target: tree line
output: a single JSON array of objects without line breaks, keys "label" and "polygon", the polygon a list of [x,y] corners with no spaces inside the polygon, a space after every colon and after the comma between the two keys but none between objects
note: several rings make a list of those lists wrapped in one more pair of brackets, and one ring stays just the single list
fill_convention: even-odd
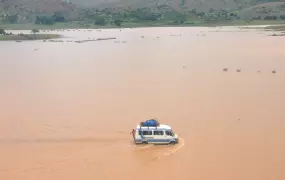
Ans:
[{"label": "tree line", "polygon": [[[125,23],[130,22],[135,23],[154,22],[161,22],[169,24],[183,24],[195,21],[208,22],[227,21],[231,21],[235,20],[240,19],[236,11],[220,10],[215,10],[211,8],[208,12],[197,12],[196,9],[188,10],[184,10],[178,11],[171,9],[165,9],[165,7],[157,7],[155,8],[149,8],[127,9],[116,12],[112,9],[97,9],[93,8],[87,9],[83,9],[80,14],[75,21],[83,22],[85,24],[91,24],[103,26],[109,24],[121,26]],[[66,18],[64,14],[60,12],[56,12],[51,15],[46,15],[36,16],[34,22],[35,24],[52,25],[55,23],[66,22],[71,21]],[[250,20],[276,20],[278,19],[285,20],[285,15],[273,16],[268,15],[263,17],[260,16],[256,17],[251,17]],[[9,23],[17,23],[18,19],[18,14],[6,16],[5,15],[4,22]],[[181,2],[183,5],[183,0]]]},{"label": "tree line", "polygon": [[64,22],[66,21],[64,16],[61,12],[57,12],[55,13],[51,16],[36,16],[35,24],[38,24],[51,25],[57,22]]}]

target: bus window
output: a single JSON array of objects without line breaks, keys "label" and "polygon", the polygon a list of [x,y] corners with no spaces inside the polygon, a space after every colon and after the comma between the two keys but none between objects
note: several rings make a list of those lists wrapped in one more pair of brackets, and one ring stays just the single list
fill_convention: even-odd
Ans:
[{"label": "bus window", "polygon": [[165,131],[166,135],[170,136],[174,136],[173,135],[172,131]]},{"label": "bus window", "polygon": [[153,131],[154,133],[154,135],[164,135],[164,132],[162,131],[158,131],[157,130]]},{"label": "bus window", "polygon": [[139,135],[152,135],[152,131],[139,131]]}]

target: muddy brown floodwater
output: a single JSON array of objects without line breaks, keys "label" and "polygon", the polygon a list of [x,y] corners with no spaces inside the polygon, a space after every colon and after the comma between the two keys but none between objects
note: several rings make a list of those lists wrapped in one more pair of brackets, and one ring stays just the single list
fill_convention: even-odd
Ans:
[{"label": "muddy brown floodwater", "polygon": [[[162,179],[169,180],[285,180],[285,95],[285,37],[268,37],[268,33],[254,30],[240,30],[234,27],[222,28],[150,28],[128,29],[65,31],[61,33],[67,37],[61,42],[0,42],[0,180],[111,180],[115,179],[126,180]],[[175,146],[135,146],[129,133],[139,122],[153,117],[164,123],[169,124],[181,138],[181,143]],[[73,41],[116,36],[116,40],[77,43]]]}]

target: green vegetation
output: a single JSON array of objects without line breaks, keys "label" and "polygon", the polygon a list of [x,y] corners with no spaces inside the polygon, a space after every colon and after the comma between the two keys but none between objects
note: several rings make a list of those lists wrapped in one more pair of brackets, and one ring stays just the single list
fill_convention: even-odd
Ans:
[{"label": "green vegetation", "polygon": [[101,10],[91,8],[93,9],[84,9],[78,19],[70,21],[66,20],[63,14],[57,13],[51,16],[37,16],[35,22],[36,25],[45,25],[46,28],[52,28],[55,24],[59,24],[56,26],[71,26],[85,28],[94,28],[98,27],[102,28],[119,27],[130,27],[153,26],[194,26],[209,25],[232,24],[241,21],[245,24],[251,24],[252,21],[259,21],[259,23],[280,23],[280,21],[285,19],[284,15],[279,18],[274,16],[266,16],[262,19],[261,17],[256,18],[256,17],[246,20],[241,20],[236,11],[218,10],[210,9],[208,13],[202,12],[197,12],[196,9],[176,11],[177,10],[162,10],[158,8],[153,9],[149,8],[140,8],[133,10],[124,10],[117,12],[113,12],[112,10],[106,9]]},{"label": "green vegetation", "polygon": [[57,22],[65,22],[65,19],[64,15],[60,12],[56,12],[51,16],[36,16],[35,24],[38,24],[51,25]]},{"label": "green vegetation", "polygon": [[31,31],[34,35],[34,39],[36,39],[36,33],[40,32],[39,31],[38,29],[32,29]]},{"label": "green vegetation", "polygon": [[198,0],[194,1],[176,0],[169,0],[166,2],[158,0],[151,1],[131,0],[125,0],[118,5],[118,1],[107,2],[104,0],[71,0],[56,0],[52,1],[42,0],[30,0],[20,1],[4,0],[0,2],[0,23],[9,24],[29,24],[33,23],[39,25],[45,25],[49,26],[60,23],[80,22],[88,26],[125,26],[125,24],[152,24],[176,25],[191,24],[199,22],[199,24],[207,23],[210,21],[215,21],[212,23],[220,23],[220,21],[230,21],[239,19],[246,20],[285,20],[285,4],[284,0],[208,0]]},{"label": "green vegetation", "polygon": [[46,39],[44,40],[51,39],[60,38],[61,36],[62,35],[54,34],[35,34],[41,32],[37,29],[32,29],[31,32],[33,34],[22,34],[24,33],[16,34],[8,33],[2,28],[0,28],[0,41],[15,41],[32,40],[41,40]]},{"label": "green vegetation", "polygon": [[37,29],[33,29],[30,31],[34,34],[38,33],[40,31]]},{"label": "green vegetation", "polygon": [[280,31],[285,32],[285,25],[280,25],[282,26],[278,25],[280,26],[268,26],[264,28],[265,30],[276,31]]},{"label": "green vegetation", "polygon": [[258,29],[268,31],[274,31],[275,33],[268,36],[285,36],[285,25],[273,25],[275,26],[271,25],[273,26],[259,27],[247,27],[244,29]]},{"label": "green vegetation", "polygon": [[18,14],[9,14],[5,16],[4,15],[3,22],[5,23],[16,24],[18,21]]},{"label": "green vegetation", "polygon": [[114,23],[116,26],[121,26],[122,22],[122,20],[115,20]]},{"label": "green vegetation", "polygon": [[93,19],[96,26],[97,25],[101,25],[102,26],[106,25],[106,20],[104,16],[97,16]]},{"label": "green vegetation", "polygon": [[[59,11],[46,13],[40,12],[30,14],[25,17],[19,15],[19,13],[15,13],[5,14],[2,19],[2,23],[1,27],[5,29],[48,29],[71,28],[99,28],[130,27],[179,26],[208,26],[231,25],[236,25],[277,24],[285,22],[285,2],[284,5],[284,14],[272,14],[273,10],[262,6],[262,8],[253,6],[248,9],[257,13],[252,14],[237,8],[232,10],[228,9],[222,9],[217,10],[210,7],[207,11],[199,11],[194,8],[190,10],[189,5],[185,0],[179,0],[179,7],[175,8],[165,4],[157,4],[149,7],[135,8],[126,7],[118,9],[116,8],[106,8],[102,9],[94,8],[79,8],[71,6],[71,4],[63,4],[70,7],[68,13]],[[25,19],[29,21],[22,24],[20,19]],[[33,32],[34,36],[37,32]]]},{"label": "green vegetation", "polygon": [[11,34],[13,33],[7,33],[4,29],[0,28],[0,36],[12,35]]},{"label": "green vegetation", "polygon": [[245,27],[242,29],[256,29],[268,31],[274,31],[275,33],[269,36],[285,36],[285,25],[270,25],[272,26],[258,27]]},{"label": "green vegetation", "polygon": [[54,34],[35,34],[39,32],[39,30],[37,29],[33,29],[30,31],[34,34],[21,34],[23,33],[17,34],[7,33],[4,29],[0,28],[0,41],[15,41],[32,40],[37,40],[48,39],[52,39],[61,37],[60,35]]},{"label": "green vegetation", "polygon": [[[77,20],[71,21],[78,23],[82,27],[105,27],[103,26],[112,27],[130,27],[131,23],[134,27],[143,26],[185,26],[189,26],[215,24],[225,24],[239,21],[241,19],[237,11],[223,10],[218,10],[210,9],[209,12],[197,12],[196,9],[189,10],[187,9],[182,9],[178,10],[170,9],[166,6],[161,6],[154,8],[148,8],[126,9],[118,11],[114,11],[111,9],[96,9],[92,8],[88,9],[83,9],[80,16]],[[52,25],[56,23],[70,22],[61,14],[55,14],[52,16],[43,16],[38,19],[36,20],[35,24],[38,24],[39,19],[43,22],[45,22],[40,24]],[[283,14],[280,17],[268,15],[263,17],[255,17],[248,19],[244,20],[245,24],[255,20],[259,21],[263,20],[268,22],[269,21],[277,21],[284,20],[285,16]]]},{"label": "green vegetation", "polygon": [[127,28],[150,27],[189,27],[202,26],[206,27],[225,26],[239,26],[262,25],[277,25],[284,24],[283,20],[249,20],[251,21],[245,20],[222,21],[205,22],[197,20],[198,21],[186,21],[182,24],[176,24],[172,22],[159,21],[131,22],[126,22],[122,21],[121,26],[117,26],[114,21],[114,23],[106,24],[102,26],[103,25],[97,25],[94,23],[89,23],[78,21],[69,22],[61,23],[56,23],[52,25],[40,25],[29,23],[31,24],[6,24],[0,25],[0,28],[4,29],[17,30],[30,30],[34,28],[36,29],[43,30],[76,29],[86,29],[91,28],[95,29],[116,28],[120,27],[121,28]]},{"label": "green vegetation", "polygon": [[0,35],[5,35],[6,33],[4,29],[0,29]]},{"label": "green vegetation", "polygon": [[8,34],[6,35],[0,35],[0,41],[16,41],[33,40],[43,40],[59,38],[62,36],[55,34],[16,34],[18,35],[14,34]]}]

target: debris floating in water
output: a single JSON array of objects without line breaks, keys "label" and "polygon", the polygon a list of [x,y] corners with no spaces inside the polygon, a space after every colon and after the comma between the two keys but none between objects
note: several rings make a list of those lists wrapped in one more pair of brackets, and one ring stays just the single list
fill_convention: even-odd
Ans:
[{"label": "debris floating in water", "polygon": [[100,38],[89,40],[84,40],[74,41],[77,43],[81,43],[93,41],[97,41],[110,40],[117,39],[114,37],[110,37],[112,38]]}]

